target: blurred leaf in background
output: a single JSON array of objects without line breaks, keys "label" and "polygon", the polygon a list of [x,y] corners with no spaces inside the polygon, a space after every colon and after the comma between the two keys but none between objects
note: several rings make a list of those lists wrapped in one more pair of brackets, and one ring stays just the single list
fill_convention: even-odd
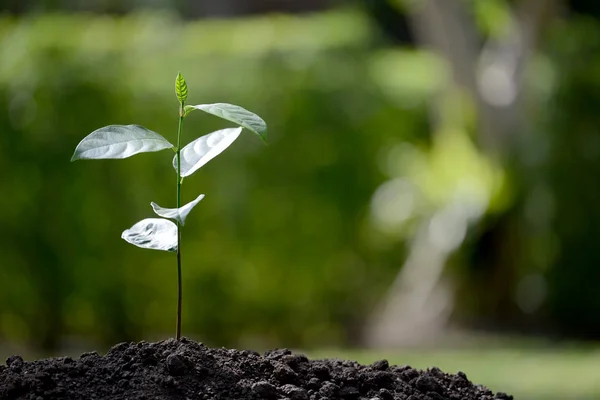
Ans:
[{"label": "blurred leaf in background", "polygon": [[[259,158],[260,143],[241,136],[242,145],[232,147],[218,165],[209,165],[189,180],[188,187],[207,194],[198,224],[187,228],[188,244],[185,275],[188,329],[210,343],[231,344],[246,342],[302,344],[347,341],[349,330],[366,310],[365,296],[374,298],[387,273],[366,266],[383,262],[389,256],[373,249],[359,234],[367,216],[369,197],[383,178],[374,161],[386,139],[415,135],[424,115],[397,109],[369,79],[368,45],[373,31],[368,21],[356,12],[331,12],[308,17],[261,17],[235,21],[207,21],[182,24],[168,14],[136,15],[120,18],[54,15],[2,20],[0,56],[0,152],[5,174],[2,184],[2,225],[6,227],[2,242],[1,296],[2,336],[10,340],[36,342],[45,347],[54,346],[66,335],[82,336],[107,343],[170,331],[175,277],[165,257],[132,251],[119,239],[119,232],[147,214],[147,198],[167,205],[172,199],[164,184],[174,178],[168,154],[142,155],[116,163],[98,161],[73,168],[68,162],[73,146],[86,134],[106,124],[139,123],[173,141],[176,127],[169,109],[172,71],[182,70],[194,85],[190,102],[209,103],[227,99],[259,112],[270,124],[270,145]],[[229,126],[199,113],[189,114],[205,132]],[[190,130],[184,142],[199,136]]]},{"label": "blurred leaf in background", "polygon": [[[220,159],[189,179],[186,204],[198,193],[208,194],[187,230],[185,319],[193,335],[211,344],[247,347],[348,345],[364,343],[363,331],[409,257],[420,232],[437,232],[445,254],[437,275],[452,278],[454,306],[447,315],[470,327],[600,337],[600,304],[592,283],[599,279],[596,225],[600,226],[596,182],[600,145],[596,101],[600,28],[597,16],[568,15],[547,24],[522,71],[523,101],[517,111],[520,122],[503,147],[496,150],[485,137],[481,100],[499,109],[514,93],[483,85],[483,96],[469,94],[448,57],[421,43],[409,2],[372,1],[366,5],[305,15],[274,15],[183,22],[174,12],[145,11],[128,14],[28,14],[0,17],[0,250],[0,339],[54,349],[66,338],[81,338],[103,344],[165,335],[173,326],[175,275],[166,255],[140,253],[119,239],[120,232],[148,214],[148,199],[172,205],[172,194],[164,185],[174,179],[169,153],[143,155],[117,163],[100,162],[71,167],[72,150],[82,137],[104,125],[138,123],[174,142],[176,131],[172,93],[172,74],[182,70],[190,84],[189,104],[211,104],[226,100],[257,112],[269,122],[269,146],[265,149],[253,137],[241,137]],[[505,42],[504,30],[513,20],[512,1],[462,2],[478,36],[474,49]],[[186,143],[207,132],[231,126],[201,113],[191,113],[199,132],[186,131]],[[486,128],[510,127],[511,118],[498,118]],[[483,58],[481,71],[494,72],[494,58]],[[442,230],[459,215],[463,230]],[[478,84],[499,82],[479,77]]]}]

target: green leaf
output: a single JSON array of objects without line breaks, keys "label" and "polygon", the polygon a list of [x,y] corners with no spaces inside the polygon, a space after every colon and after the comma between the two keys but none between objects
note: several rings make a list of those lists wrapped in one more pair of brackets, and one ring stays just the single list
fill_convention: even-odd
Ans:
[{"label": "green leaf", "polygon": [[225,103],[216,103],[212,104],[205,104],[190,106],[194,108],[219,117],[237,124],[259,135],[264,142],[267,143],[267,126],[264,120],[257,115],[239,106]]},{"label": "green leaf", "polygon": [[183,76],[179,73],[178,72],[176,79],[176,85],[175,85],[177,97],[180,103],[184,103],[187,98],[188,94],[188,91],[187,84]]},{"label": "green leaf", "polygon": [[149,218],[138,222],[129,229],[123,231],[121,237],[129,243],[142,248],[160,250],[172,252],[177,252],[177,226],[172,222],[168,220],[160,218]]},{"label": "green leaf", "polygon": [[[180,153],[181,161],[181,177],[185,177],[190,175],[221,153],[235,141],[241,135],[242,127],[236,128],[228,128],[216,131],[201,137],[191,142],[182,149]],[[173,160],[173,166],[177,171],[177,155]]]},{"label": "green leaf", "polygon": [[123,159],[142,152],[153,152],[174,147],[161,135],[138,125],[111,125],[99,129],[86,136],[77,146],[71,160],[72,161],[83,159]]},{"label": "green leaf", "polygon": [[184,110],[183,116],[185,117],[192,111],[196,109],[192,106],[186,105],[185,107],[184,105],[183,112]]},{"label": "green leaf", "polygon": [[185,224],[185,220],[190,211],[206,196],[202,193],[194,200],[190,202],[179,208],[174,208],[170,209],[161,207],[155,203],[151,201],[151,205],[155,213],[159,216],[166,218],[173,219],[179,222],[182,226]]}]

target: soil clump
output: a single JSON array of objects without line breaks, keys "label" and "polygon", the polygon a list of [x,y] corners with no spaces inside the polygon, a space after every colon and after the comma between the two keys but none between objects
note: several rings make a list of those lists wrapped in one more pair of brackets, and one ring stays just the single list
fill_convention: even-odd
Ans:
[{"label": "soil clump", "polygon": [[0,365],[0,400],[100,399],[105,400],[185,400],[189,399],[214,400],[244,399],[291,400],[513,400],[512,396],[500,392],[495,394],[485,387],[471,383],[464,373],[448,374],[435,367],[421,371],[407,366],[390,366],[385,359],[369,365],[361,365],[354,361],[330,360],[311,360],[285,349],[268,351],[262,355],[253,351],[210,348],[185,337],[178,341],[171,339],[155,343],[119,343],[102,356],[94,352],[82,354],[78,359],[62,357],[25,362],[20,356],[9,357],[5,365]]}]

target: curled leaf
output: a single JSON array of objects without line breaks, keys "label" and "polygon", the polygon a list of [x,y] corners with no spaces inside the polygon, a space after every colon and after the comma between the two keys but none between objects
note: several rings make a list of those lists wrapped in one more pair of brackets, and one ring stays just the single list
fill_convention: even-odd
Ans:
[{"label": "curled leaf", "polygon": [[155,213],[159,216],[166,218],[173,219],[179,222],[182,226],[185,224],[185,220],[190,211],[206,196],[202,193],[194,200],[190,202],[179,208],[165,208],[161,207],[155,203],[151,201],[151,205]]},{"label": "curled leaf", "polygon": [[130,228],[124,231],[121,236],[124,240],[134,245],[142,248],[160,250],[172,252],[177,252],[177,238],[178,234],[177,227],[174,223],[166,219],[158,218],[150,218],[139,221]]},{"label": "curled leaf", "polygon": [[235,123],[259,135],[264,142],[267,143],[267,126],[264,120],[257,115],[239,106],[226,103],[215,103],[213,104],[204,104],[192,106],[195,109],[201,110],[205,112]]},{"label": "curled leaf", "polygon": [[93,132],[87,136],[78,144],[72,157],[71,161],[82,159],[123,159],[142,152],[153,152],[174,147],[166,139],[157,133],[138,125],[109,125]]},{"label": "curled leaf", "polygon": [[[189,176],[204,165],[222,152],[234,142],[243,130],[240,126],[239,128],[230,128],[219,130],[203,136],[191,142],[182,149],[180,154],[181,158],[181,177]],[[174,156],[173,163],[175,170],[177,170],[177,156]]]},{"label": "curled leaf", "polygon": [[186,105],[183,109],[183,117],[186,117],[189,113],[195,109],[193,106]]}]

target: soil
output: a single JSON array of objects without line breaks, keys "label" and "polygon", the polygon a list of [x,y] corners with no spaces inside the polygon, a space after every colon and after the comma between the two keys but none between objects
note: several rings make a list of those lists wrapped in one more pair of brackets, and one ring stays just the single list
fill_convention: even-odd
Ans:
[{"label": "soil", "polygon": [[305,356],[286,350],[272,350],[261,355],[253,351],[210,348],[184,337],[178,341],[171,339],[156,343],[122,343],[115,346],[103,357],[95,352],[82,354],[78,359],[63,357],[26,362],[18,355],[7,358],[6,366],[0,364],[0,400],[97,399],[118,400],[207,399],[325,400],[329,399],[358,400],[364,399],[399,400],[513,400],[512,396],[502,393],[494,394],[484,386],[472,384],[464,373],[446,374],[436,367],[426,370],[419,370],[406,366],[391,366],[384,359],[369,365],[361,365],[354,361],[328,360],[308,360]]}]

